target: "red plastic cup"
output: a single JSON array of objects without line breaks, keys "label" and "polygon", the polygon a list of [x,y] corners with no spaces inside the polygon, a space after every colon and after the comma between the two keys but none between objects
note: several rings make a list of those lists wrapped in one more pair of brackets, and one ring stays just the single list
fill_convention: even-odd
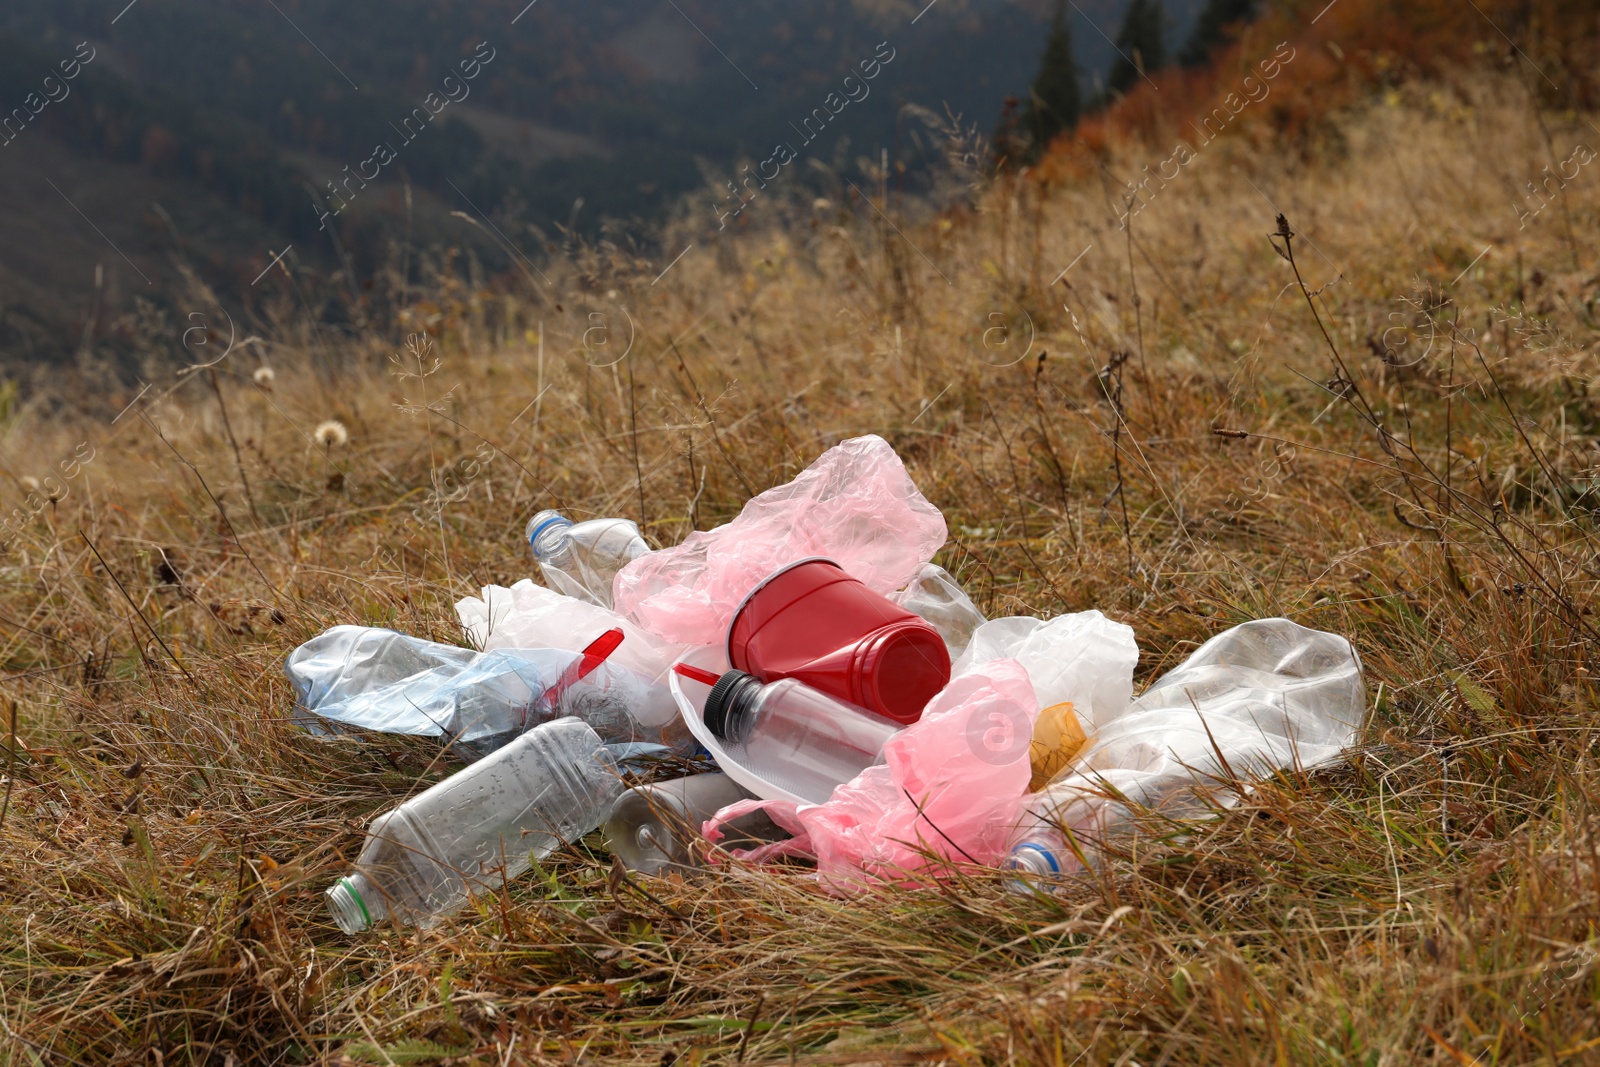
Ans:
[{"label": "red plastic cup", "polygon": [[787,677],[905,725],[917,721],[926,705],[949,681],[951,664],[947,647],[935,628],[850,576],[832,559],[814,558],[796,562],[773,573],[747,595],[731,619],[726,648],[731,666],[768,683]]}]

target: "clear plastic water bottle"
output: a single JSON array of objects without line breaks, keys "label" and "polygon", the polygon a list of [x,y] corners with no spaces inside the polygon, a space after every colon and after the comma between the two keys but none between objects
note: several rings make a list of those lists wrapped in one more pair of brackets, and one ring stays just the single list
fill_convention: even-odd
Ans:
[{"label": "clear plastic water bottle", "polygon": [[867,767],[883,762],[883,746],[902,725],[843,702],[790,678],[766,684],[743,672],[731,670],[722,675],[706,699],[704,714],[706,726],[725,746],[726,754],[758,777],[810,803],[825,803],[836,786],[849,781]]},{"label": "clear plastic water bottle", "polygon": [[[608,845],[628,869],[651,875],[669,867],[696,865],[691,845],[700,838],[702,825],[723,808],[752,796],[724,773],[706,773],[634,787],[621,795],[612,810],[605,827]],[[723,847],[741,847],[774,840],[784,835],[764,814],[757,812],[725,824]]]},{"label": "clear plastic water bottle", "polygon": [[613,601],[613,587],[616,574],[631,561],[652,551],[633,521],[619,518],[599,518],[576,523],[556,510],[544,510],[534,515],[527,524],[525,535],[547,584],[557,592],[611,609]]},{"label": "clear plastic water bottle", "polygon": [[562,844],[575,840],[599,826],[623,787],[609,752],[593,729],[579,719],[563,718],[541,725],[495,753],[435,785],[373,821],[355,870],[326,891],[327,908],[342,931],[352,934],[366,930],[387,917],[425,927],[435,925],[477,893],[493,892],[504,880],[514,879]]},{"label": "clear plastic water bottle", "polygon": [[1111,789],[1049,789],[1035,795],[1014,839],[1005,867],[1026,877],[1014,884],[1017,889],[1034,888],[1039,880],[1065,876],[1097,863],[1102,845],[1112,836],[1129,831],[1134,819],[1127,805],[1110,795],[1113,790],[1137,804],[1146,798],[1135,777],[1111,773],[1102,784]]},{"label": "clear plastic water bottle", "polygon": [[[1079,869],[1082,865],[1059,831],[1045,831],[1028,835],[1026,839],[1014,845],[1005,863],[1006,869],[1030,876],[1035,880],[1059,877]],[[1018,879],[1017,889],[1033,888],[1031,884]]]},{"label": "clear plastic water bottle", "polygon": [[1107,852],[1128,846],[1144,820],[1150,829],[1176,826],[1215,814],[1219,799],[1188,776],[1182,778],[1129,768],[1112,768],[1097,772],[1066,777],[1031,797],[1028,811],[1016,830],[1006,867],[1030,878],[1025,880],[1036,885],[1038,879],[1070,875],[1087,867],[1098,867]]}]

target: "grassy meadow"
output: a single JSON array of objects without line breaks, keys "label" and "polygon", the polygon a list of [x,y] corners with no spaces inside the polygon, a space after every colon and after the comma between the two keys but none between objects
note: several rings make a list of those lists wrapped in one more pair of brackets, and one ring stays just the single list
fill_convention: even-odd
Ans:
[{"label": "grassy meadow", "polygon": [[[990,180],[954,129],[942,211],[897,196],[892,173],[822,200],[774,186],[721,235],[685,217],[651,257],[622,239],[567,247],[498,279],[462,255],[399,246],[373,289],[279,267],[249,313],[221,308],[196,281],[191,320],[151,313],[128,342],[145,384],[105,385],[111,372],[86,360],[5,392],[0,442],[7,524],[1,561],[0,1060],[6,1063],[943,1064],[1600,1063],[1600,737],[1595,722],[1600,428],[1596,375],[1600,166],[1576,162],[1600,136],[1585,113],[1544,107],[1515,70],[1487,69],[1357,93],[1285,144],[1256,125],[1225,131],[1130,211],[1125,187],[1170,156],[1175,128],[1099,133],[1092,166],[1070,151]],[[1368,728],[1343,764],[1261,782],[1227,815],[1183,836],[1159,828],[1054,896],[1016,894],[997,871],[956,870],[940,885],[834,899],[794,867],[697,877],[621,877],[594,838],[435,930],[340,935],[319,896],[353,857],[368,818],[453,769],[433,746],[388,738],[316,740],[292,726],[283,657],[325,626],[352,621],[458,642],[454,600],[532,573],[520,530],[536,507],[633,517],[663,546],[732,517],[752,493],[787,480],[836,440],[870,431],[887,437],[951,527],[942,562],[990,616],[1101,609],[1137,631],[1142,684],[1230,624],[1274,614],[1351,636],[1367,665]]]}]

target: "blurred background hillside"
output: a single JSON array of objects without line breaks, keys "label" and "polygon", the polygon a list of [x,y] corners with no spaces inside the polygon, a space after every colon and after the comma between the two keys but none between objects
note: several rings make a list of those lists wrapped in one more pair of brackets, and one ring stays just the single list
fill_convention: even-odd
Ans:
[{"label": "blurred background hillside", "polygon": [[[460,246],[493,272],[525,256],[534,265],[577,238],[608,235],[650,248],[663,221],[685,211],[714,226],[739,167],[767,159],[779,140],[803,144],[793,131],[883,41],[892,60],[790,168],[794,187],[835,196],[846,182],[883,184],[885,164],[899,193],[924,191],[940,146],[936,120],[992,131],[1009,94],[1027,94],[1056,6],[1049,0],[941,0],[925,10],[904,0],[714,3],[704,0],[617,0],[602,4],[396,0],[385,4],[315,0],[62,0],[48,4],[9,4],[0,13],[0,108],[13,117],[0,158],[0,360],[40,364],[93,353],[128,371],[133,327],[160,315],[182,322],[194,282],[231,301],[260,302],[263,270],[287,247],[294,269],[370,288],[374,273],[398,247]],[[1127,0],[1083,0],[1065,8],[1084,97],[1095,96],[1119,57],[1111,42],[1126,14]],[[1203,0],[1168,0],[1161,18],[1170,42],[1189,38]],[[89,58],[61,99],[26,104],[63,60]],[[328,229],[321,225],[332,181],[358,193]],[[444,107],[423,133],[402,126],[432,92]],[[475,56],[487,59],[471,82],[443,83]],[[396,149],[389,166],[368,163],[382,141]]]},{"label": "blurred background hillside", "polygon": [[[479,4],[35,0],[0,12],[0,987],[0,1067],[12,1064],[979,1064],[1590,1063],[1600,1056],[1600,745],[1600,267],[1600,7],[1591,0],[1210,0],[826,3],[522,0]],[[1205,826],[1156,822],[1089,877],[1034,896],[997,871],[840,901],[794,870],[622,880],[600,843],[579,844],[440,929],[351,940],[329,925],[319,895],[352,861],[369,819],[455,767],[434,743],[314,737],[297,727],[281,667],[290,650],[332,624],[359,622],[457,642],[456,601],[530,575],[523,523],[537,509],[630,517],[660,546],[723,523],[839,440],[869,432],[889,440],[950,530],[938,558],[991,618],[1099,609],[1136,629],[1143,686],[1230,625],[1276,614],[1351,638],[1362,656],[1370,705],[1361,743],[1337,766],[1237,787],[1237,807]],[[767,189],[730,193],[783,140],[799,147]],[[352,178],[382,140],[398,149],[366,188]],[[837,110],[810,144],[796,127]]]}]

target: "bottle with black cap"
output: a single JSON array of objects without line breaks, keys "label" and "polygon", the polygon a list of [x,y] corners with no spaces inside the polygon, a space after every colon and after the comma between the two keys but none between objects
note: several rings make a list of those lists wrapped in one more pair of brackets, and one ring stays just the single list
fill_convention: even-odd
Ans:
[{"label": "bottle with black cap", "polygon": [[705,702],[704,717],[708,729],[724,744],[728,756],[762,779],[810,803],[825,803],[836,786],[849,781],[867,767],[883,762],[883,745],[902,728],[898,723],[846,703],[792,679],[782,679],[766,684],[745,672],[730,670],[717,681]]}]

